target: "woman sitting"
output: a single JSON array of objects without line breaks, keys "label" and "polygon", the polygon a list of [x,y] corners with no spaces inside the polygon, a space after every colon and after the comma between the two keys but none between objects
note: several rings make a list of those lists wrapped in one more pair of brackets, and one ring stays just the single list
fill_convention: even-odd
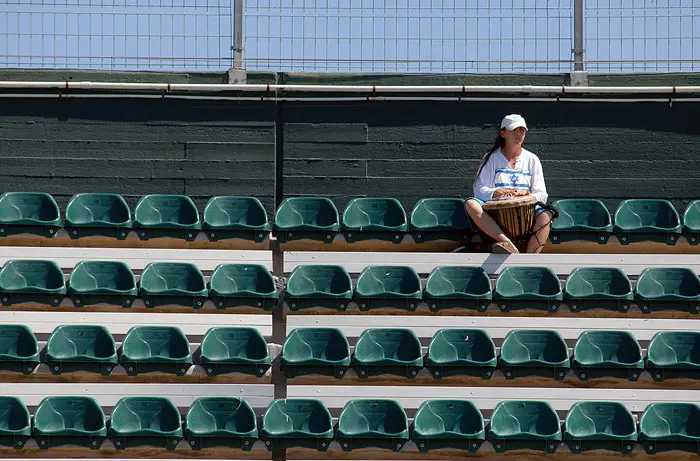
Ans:
[{"label": "woman sitting", "polygon": [[[519,253],[518,249],[488,213],[484,212],[482,206],[486,201],[506,195],[520,196],[532,194],[539,202],[546,203],[548,195],[546,190],[541,163],[537,156],[523,147],[525,136],[528,130],[524,118],[516,113],[504,117],[494,145],[484,156],[479,167],[474,185],[474,196],[466,201],[466,211],[481,231],[496,241],[492,248],[494,253]],[[551,212],[537,205],[536,217],[526,251],[530,253],[540,253],[548,238],[552,216]]]}]

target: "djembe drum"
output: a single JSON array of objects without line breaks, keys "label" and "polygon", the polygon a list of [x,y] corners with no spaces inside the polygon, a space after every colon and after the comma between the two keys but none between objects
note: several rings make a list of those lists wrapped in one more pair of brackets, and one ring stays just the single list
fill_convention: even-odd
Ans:
[{"label": "djembe drum", "polygon": [[545,208],[553,213],[553,218],[556,218],[558,214],[555,207],[538,202],[536,196],[530,195],[522,196],[505,196],[487,201],[482,207],[495,221],[503,231],[507,235],[520,251],[524,251],[531,235],[533,234],[532,230],[536,217],[535,212],[538,205]]}]

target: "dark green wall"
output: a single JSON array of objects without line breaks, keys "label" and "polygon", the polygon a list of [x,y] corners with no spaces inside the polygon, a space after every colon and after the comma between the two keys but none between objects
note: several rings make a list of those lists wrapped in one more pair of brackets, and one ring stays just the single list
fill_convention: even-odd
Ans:
[{"label": "dark green wall", "polygon": [[[525,116],[531,128],[525,146],[541,157],[551,198],[590,197],[603,198],[612,209],[625,197],[667,197],[682,209],[689,200],[700,197],[700,128],[697,124],[698,103],[526,102],[283,102],[208,101],[117,97],[106,99],[69,98],[65,99],[10,98],[0,100],[1,191],[36,190],[53,193],[63,206],[74,193],[103,191],[124,194],[132,205],[146,193],[183,193],[194,197],[201,209],[209,196],[238,194],[259,196],[271,212],[274,198],[305,195],[332,196],[342,209],[352,196],[392,196],[400,198],[409,209],[420,198],[430,196],[469,196],[479,158],[493,140],[497,124],[505,113],[519,112]],[[368,84],[422,84],[565,85],[566,75],[420,75],[300,74],[250,73],[249,82]],[[132,72],[119,73],[63,70],[39,71],[2,70],[0,80],[54,81],[59,80],[88,81],[220,83],[226,81],[222,73],[195,74]],[[591,85],[699,85],[699,74],[623,75],[590,75]]]},{"label": "dark green wall", "polygon": [[27,99],[4,99],[0,105],[0,182],[2,191],[44,191],[53,194],[61,204],[65,204],[71,195],[80,192],[111,192],[123,194],[133,206],[140,195],[154,193],[187,194],[194,198],[202,210],[208,196],[229,194],[256,195],[271,209],[274,195],[275,121],[275,105],[270,103],[233,103],[147,99]]},{"label": "dark green wall", "polygon": [[422,196],[469,196],[472,192],[472,182],[480,158],[494,140],[497,125],[505,114],[516,112],[523,114],[530,125],[525,147],[536,153],[542,161],[550,199],[569,197],[601,198],[612,208],[623,198],[670,198],[682,209],[689,199],[700,198],[700,127],[693,121],[700,105],[693,103],[679,103],[669,107],[669,103],[514,103],[365,102],[352,104],[287,104],[284,113],[284,196],[309,195],[332,196],[342,208],[352,196],[392,196],[400,198],[409,209]]}]

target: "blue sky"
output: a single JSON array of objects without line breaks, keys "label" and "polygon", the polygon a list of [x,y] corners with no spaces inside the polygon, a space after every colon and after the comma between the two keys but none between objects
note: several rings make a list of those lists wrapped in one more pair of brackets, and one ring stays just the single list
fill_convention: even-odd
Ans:
[{"label": "blue sky", "polygon": [[[311,71],[418,72],[567,72],[570,68],[573,28],[571,0],[245,0],[245,64],[248,69]],[[231,66],[233,27],[233,0],[0,0],[0,67],[57,67],[111,69],[135,69],[220,70]],[[700,71],[700,3],[696,0],[586,0],[586,53],[589,71]]]}]

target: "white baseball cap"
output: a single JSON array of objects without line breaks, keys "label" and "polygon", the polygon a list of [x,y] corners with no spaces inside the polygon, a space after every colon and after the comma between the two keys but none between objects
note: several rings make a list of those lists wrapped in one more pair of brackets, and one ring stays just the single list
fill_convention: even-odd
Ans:
[{"label": "white baseball cap", "polygon": [[506,128],[509,132],[519,127],[523,127],[527,130],[527,126],[525,120],[521,115],[517,114],[509,114],[511,115],[506,115],[503,119],[501,123],[501,128]]}]

